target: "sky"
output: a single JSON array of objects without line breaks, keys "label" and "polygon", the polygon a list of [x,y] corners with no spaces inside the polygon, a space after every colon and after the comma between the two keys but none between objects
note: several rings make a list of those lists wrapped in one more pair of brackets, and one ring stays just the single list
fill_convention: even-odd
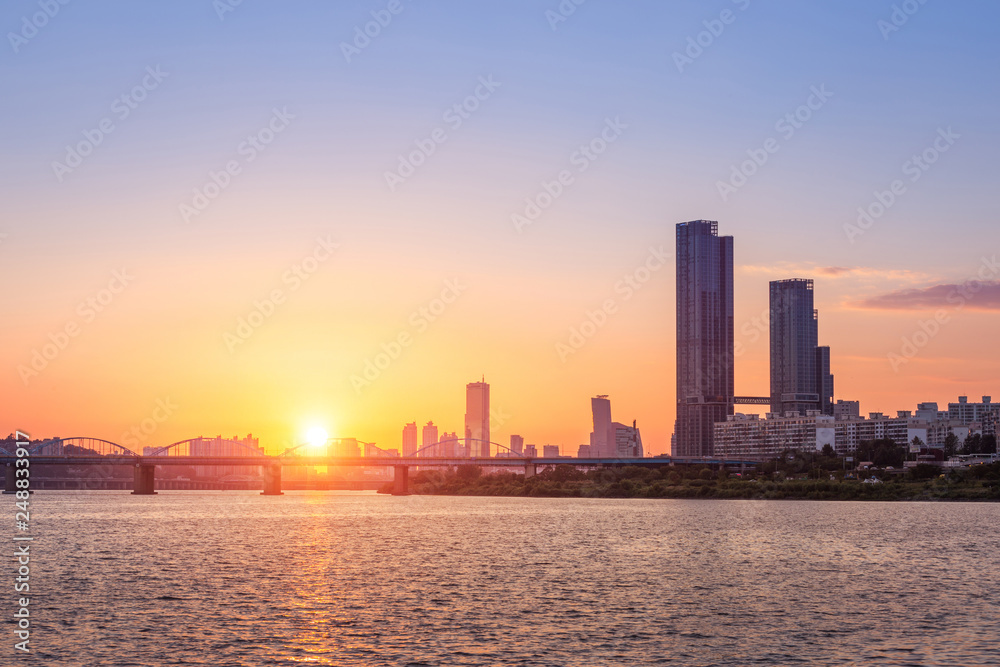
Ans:
[{"label": "sky", "polygon": [[42,437],[92,436],[141,448],[201,436],[254,434],[270,452],[301,442],[310,427],[395,449],[405,423],[434,421],[443,431],[463,431],[465,384],[484,377],[491,386],[493,441],[560,445],[567,455],[589,440],[591,396],[608,394],[616,421],[639,423],[647,453],[667,453],[674,419],[674,224],[708,218],[735,239],[736,394],[768,395],[767,322],[768,280],[814,278],[822,344],[831,345],[836,399],[860,400],[862,412],[912,410],[918,402],[1000,394],[995,332],[1000,310],[996,176],[1000,5],[990,2],[786,1],[389,1],[355,2],[212,0],[74,2],[11,0],[0,6],[0,134],[0,247],[3,344],[0,348],[0,427]]}]

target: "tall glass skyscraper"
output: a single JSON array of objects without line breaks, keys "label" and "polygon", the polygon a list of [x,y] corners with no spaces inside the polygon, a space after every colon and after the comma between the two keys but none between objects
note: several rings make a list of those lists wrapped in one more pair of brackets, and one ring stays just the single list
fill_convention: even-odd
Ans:
[{"label": "tall glass skyscraper", "polygon": [[467,384],[466,399],[465,427],[466,449],[467,455],[471,457],[490,457],[490,410],[489,383],[481,382]]},{"label": "tall glass skyscraper", "polygon": [[710,456],[714,454],[714,424],[733,414],[734,396],[734,357],[733,236],[719,237],[717,221],[698,220],[676,224],[676,331],[677,413],[672,454],[676,456]]},{"label": "tall glass skyscraper", "polygon": [[804,416],[808,410],[820,410],[826,414],[833,415],[833,377],[830,371],[830,347],[818,347],[818,313],[814,307],[814,285],[812,279],[790,279],[770,282],[770,362],[771,412],[781,414],[794,410]]}]

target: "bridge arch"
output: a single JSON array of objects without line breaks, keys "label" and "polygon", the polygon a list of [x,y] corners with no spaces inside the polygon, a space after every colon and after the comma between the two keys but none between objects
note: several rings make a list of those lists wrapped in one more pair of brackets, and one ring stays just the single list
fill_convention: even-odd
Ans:
[{"label": "bridge arch", "polygon": [[[29,448],[29,454],[59,456],[91,456],[92,454],[78,452],[77,449],[90,450],[100,456],[121,456],[138,457],[139,454],[120,444],[103,439],[83,436],[64,438],[55,438],[37,443]],[[67,452],[67,445],[74,448]]]},{"label": "bridge arch", "polygon": [[449,438],[449,439],[422,446],[413,453],[412,456],[420,456],[421,452],[446,443],[460,443],[472,441],[473,442],[485,443],[488,445],[494,445],[512,454],[517,454],[514,458],[524,458],[523,453],[518,454],[506,446],[496,442],[475,438]]}]

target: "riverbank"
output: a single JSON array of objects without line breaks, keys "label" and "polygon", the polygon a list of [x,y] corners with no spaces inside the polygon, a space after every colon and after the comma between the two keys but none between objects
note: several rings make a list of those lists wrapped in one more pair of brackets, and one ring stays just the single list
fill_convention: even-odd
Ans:
[{"label": "riverbank", "polygon": [[[1000,501],[1000,463],[941,474],[940,470],[922,470],[901,475],[883,475],[886,479],[875,482],[852,479],[831,479],[826,475],[819,479],[786,479],[762,473],[752,479],[704,470],[655,470],[635,467],[582,472],[570,466],[559,466],[532,477],[506,472],[484,474],[477,468],[460,468],[457,472],[422,471],[410,476],[410,493],[421,495],[501,496],[526,497],[758,499],[764,500],[855,500],[901,501]],[[391,483],[380,489],[380,493],[391,493]]]}]

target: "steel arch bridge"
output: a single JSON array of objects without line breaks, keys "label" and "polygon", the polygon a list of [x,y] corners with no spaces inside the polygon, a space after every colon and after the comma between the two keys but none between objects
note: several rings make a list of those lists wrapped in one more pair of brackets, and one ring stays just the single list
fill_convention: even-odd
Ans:
[{"label": "steel arch bridge", "polygon": [[[508,453],[517,455],[510,458],[524,458],[523,453],[516,453],[507,446],[491,441],[475,438],[452,438],[434,443],[425,445],[414,451],[410,456],[419,457],[426,450],[434,452],[434,448],[446,443],[454,443],[477,442],[481,444],[485,443],[487,446],[494,445],[500,449],[506,450]],[[490,458],[488,452],[485,458]],[[428,456],[428,454],[423,454],[423,456]]]},{"label": "steel arch bridge", "polygon": [[70,437],[68,438],[55,438],[37,443],[29,448],[29,455],[46,456],[73,457],[124,457],[137,458],[141,455],[124,446],[114,442],[98,438],[88,437]]}]

